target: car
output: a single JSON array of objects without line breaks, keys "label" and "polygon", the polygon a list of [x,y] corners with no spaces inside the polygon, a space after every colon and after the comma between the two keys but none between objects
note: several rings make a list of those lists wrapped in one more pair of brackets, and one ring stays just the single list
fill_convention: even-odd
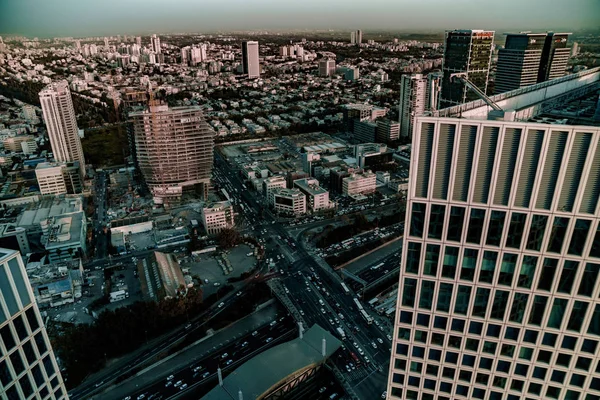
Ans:
[{"label": "car", "polygon": [[183,383],[183,381],[179,380],[181,381],[177,381],[174,385],[176,387],[178,387],[182,385]]},{"label": "car", "polygon": [[270,337],[266,339],[265,343],[270,343],[273,339],[274,338]]},{"label": "car", "polygon": [[140,394],[137,398],[137,400],[142,400],[146,397],[145,394]]},{"label": "car", "polygon": [[387,336],[386,334],[387,339],[391,341],[392,341],[392,337],[388,334]]},{"label": "car", "polygon": [[225,303],[224,305],[224,302],[221,302],[218,306],[218,308],[220,308],[224,307]]},{"label": "car", "polygon": [[185,382],[183,385],[181,385],[179,389],[182,390],[186,389],[188,386]]},{"label": "car", "polygon": [[259,332],[255,331],[253,333],[252,331],[252,336],[256,336],[259,334],[257,333]]},{"label": "car", "polygon": [[319,393],[321,393],[325,392],[326,388],[327,387],[322,387],[319,389]]},{"label": "car", "polygon": [[371,342],[372,347],[375,349],[377,349],[377,346],[375,342]]},{"label": "car", "polygon": [[271,327],[272,327],[276,325],[277,323],[277,321],[275,320],[273,321],[269,324]]},{"label": "car", "polygon": [[131,400],[131,396],[127,396],[122,400]]},{"label": "car", "polygon": [[381,338],[377,338],[377,341],[381,344],[383,344],[383,340]]},{"label": "car", "polygon": [[387,397],[387,391],[385,391],[381,394],[381,398],[383,399],[386,399]]},{"label": "car", "polygon": [[173,382],[171,381],[167,381],[165,385],[163,386],[168,387],[169,387],[173,385]]},{"label": "car", "polygon": [[230,359],[224,364],[227,366],[231,364],[232,364],[233,360],[231,359]]},{"label": "car", "polygon": [[247,346],[248,346],[249,343],[246,341],[242,343],[241,346],[243,348]]},{"label": "car", "polygon": [[227,357],[228,357],[229,354],[227,353],[225,353],[221,355],[221,359],[223,359]]},{"label": "car", "polygon": [[240,291],[236,293],[237,298],[238,297],[242,295],[242,292]]},{"label": "car", "polygon": [[198,366],[194,368],[193,367],[193,372],[197,372],[203,368],[202,366]]},{"label": "car", "polygon": [[206,373],[202,374],[201,378],[204,379],[210,375],[210,372],[204,372]]}]

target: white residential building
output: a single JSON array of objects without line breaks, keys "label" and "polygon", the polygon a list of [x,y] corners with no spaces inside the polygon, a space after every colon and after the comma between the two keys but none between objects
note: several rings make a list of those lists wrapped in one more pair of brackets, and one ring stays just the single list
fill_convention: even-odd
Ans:
[{"label": "white residential building", "polygon": [[342,193],[349,196],[369,194],[374,192],[376,189],[376,175],[369,171],[365,171],[361,173],[352,173],[350,176],[343,178],[342,187]]},{"label": "white residential building", "polygon": [[82,192],[82,183],[80,177],[80,169],[78,163],[46,163],[39,163],[35,168],[36,178],[42,195],[76,194]]},{"label": "white residential building", "polygon": [[232,228],[234,225],[234,211],[230,201],[224,201],[211,204],[202,209],[202,222],[208,234],[213,235],[217,234],[222,230],[226,228]]}]

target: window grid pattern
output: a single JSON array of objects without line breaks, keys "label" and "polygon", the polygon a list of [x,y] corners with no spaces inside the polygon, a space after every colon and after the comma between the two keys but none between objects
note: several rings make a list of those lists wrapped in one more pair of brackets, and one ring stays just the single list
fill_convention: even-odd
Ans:
[{"label": "window grid pattern", "polygon": [[[513,187],[502,182],[501,204],[491,204],[502,157],[496,153],[481,164],[474,157],[472,167],[474,184],[469,189],[468,201],[463,201],[464,185],[459,186],[460,196],[453,196],[454,168],[451,172],[448,201],[409,194],[407,210],[417,201],[425,207],[422,236],[405,235],[404,248],[437,249],[438,255],[403,251],[400,281],[388,390],[389,398],[474,399],[510,398],[515,399],[583,399],[600,397],[600,263],[600,223],[599,206],[588,204],[592,195],[582,199],[582,186],[575,196],[572,185],[562,185],[567,176],[580,175],[579,181],[597,184],[583,175],[588,171],[595,174],[594,154],[600,131],[575,137],[576,131],[558,132],[536,124],[521,124],[524,132],[535,132],[535,137],[523,134],[519,146],[525,149],[515,158]],[[556,154],[532,157],[529,150],[556,148],[557,144],[565,148]],[[473,122],[457,122],[456,140],[460,147],[462,132],[474,132],[461,126]],[[575,155],[570,147],[574,142],[585,151],[574,160],[568,158]],[[482,154],[483,126],[478,126],[478,154]],[[477,177],[486,174],[492,178],[488,188],[484,182],[478,187]],[[518,144],[513,134],[509,151],[514,158]],[[506,143],[504,128],[499,127],[498,143]],[[439,213],[431,213],[443,207],[446,211],[441,229]],[[528,189],[525,197],[517,192],[517,184]],[[470,168],[461,164],[458,171],[462,174]],[[559,170],[561,165],[575,165],[569,170]],[[412,173],[420,174],[414,159]],[[438,150],[434,147],[430,155],[434,161]],[[403,299],[408,296],[413,300],[403,305]],[[503,223],[499,223],[500,213],[504,213]]]},{"label": "window grid pattern", "polygon": [[[43,322],[36,303],[31,301],[33,297],[19,253],[11,250],[8,256],[4,249],[0,249],[0,253],[4,256],[0,261],[1,274],[5,279],[2,283],[0,294],[0,315],[7,317],[0,320],[0,394],[5,393],[9,398],[30,399],[36,398],[51,399],[65,399],[67,395]],[[8,303],[17,305],[17,310],[11,310]]]}]

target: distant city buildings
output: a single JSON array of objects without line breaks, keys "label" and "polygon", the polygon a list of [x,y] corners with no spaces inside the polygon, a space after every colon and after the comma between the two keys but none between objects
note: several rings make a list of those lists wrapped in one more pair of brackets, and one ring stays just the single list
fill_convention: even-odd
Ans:
[{"label": "distant city buildings", "polygon": [[228,201],[224,201],[222,202],[214,203],[210,204],[202,209],[202,221],[206,230],[209,235],[216,235],[224,229],[234,227],[234,212],[232,204]]},{"label": "distant city buildings", "polygon": [[350,43],[353,44],[359,45],[362,43],[363,35],[361,30],[355,30],[357,31],[352,31],[351,34]]},{"label": "distant city buildings", "polygon": [[568,33],[508,33],[504,48],[498,51],[498,59],[495,83],[495,93],[501,93],[559,77],[565,75],[570,49],[566,48]]},{"label": "distant city buildings", "polygon": [[49,398],[60,400],[69,398],[41,315],[28,279],[21,256],[18,251],[6,249],[0,249],[0,334],[1,338],[0,367],[0,383],[2,398],[9,399]]},{"label": "distant city buildings", "polygon": [[70,92],[67,81],[59,81],[46,86],[39,94],[43,115],[55,160],[61,162],[78,162],[80,167],[82,179],[85,174],[85,161],[81,141],[79,136],[77,123]]},{"label": "distant city buildings", "polygon": [[242,44],[242,61],[243,73],[248,75],[248,78],[260,78],[259,49],[259,41],[243,41]]},{"label": "distant city buildings", "polygon": [[154,33],[151,37],[151,47],[153,52],[157,54],[160,54],[162,51],[161,46],[161,42],[159,37],[155,34]]},{"label": "distant city buildings", "polygon": [[494,35],[494,31],[474,30],[453,30],[445,32],[445,47],[443,63],[443,77],[440,98],[440,108],[445,108],[480,98],[475,93],[458,80],[450,78],[452,74],[463,73],[468,80],[485,93],[487,92],[488,79],[491,59]]},{"label": "distant city buildings", "polygon": [[334,59],[326,58],[319,61],[319,76],[322,77],[329,77],[334,75],[336,70],[336,64]]},{"label": "distant city buildings", "polygon": [[201,108],[196,106],[171,108],[166,105],[152,105],[143,111],[131,112],[129,116],[133,124],[136,158],[141,172],[154,197],[155,202],[159,204],[178,200],[187,191],[199,194],[203,199],[207,198],[213,161],[213,154],[214,132],[205,121]]}]

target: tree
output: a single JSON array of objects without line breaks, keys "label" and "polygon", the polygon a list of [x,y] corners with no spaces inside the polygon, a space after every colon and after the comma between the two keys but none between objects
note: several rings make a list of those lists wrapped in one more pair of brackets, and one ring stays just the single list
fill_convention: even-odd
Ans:
[{"label": "tree", "polygon": [[241,242],[241,238],[239,234],[235,229],[231,228],[225,228],[218,234],[217,239],[219,246],[223,249],[229,249],[236,246]]}]

